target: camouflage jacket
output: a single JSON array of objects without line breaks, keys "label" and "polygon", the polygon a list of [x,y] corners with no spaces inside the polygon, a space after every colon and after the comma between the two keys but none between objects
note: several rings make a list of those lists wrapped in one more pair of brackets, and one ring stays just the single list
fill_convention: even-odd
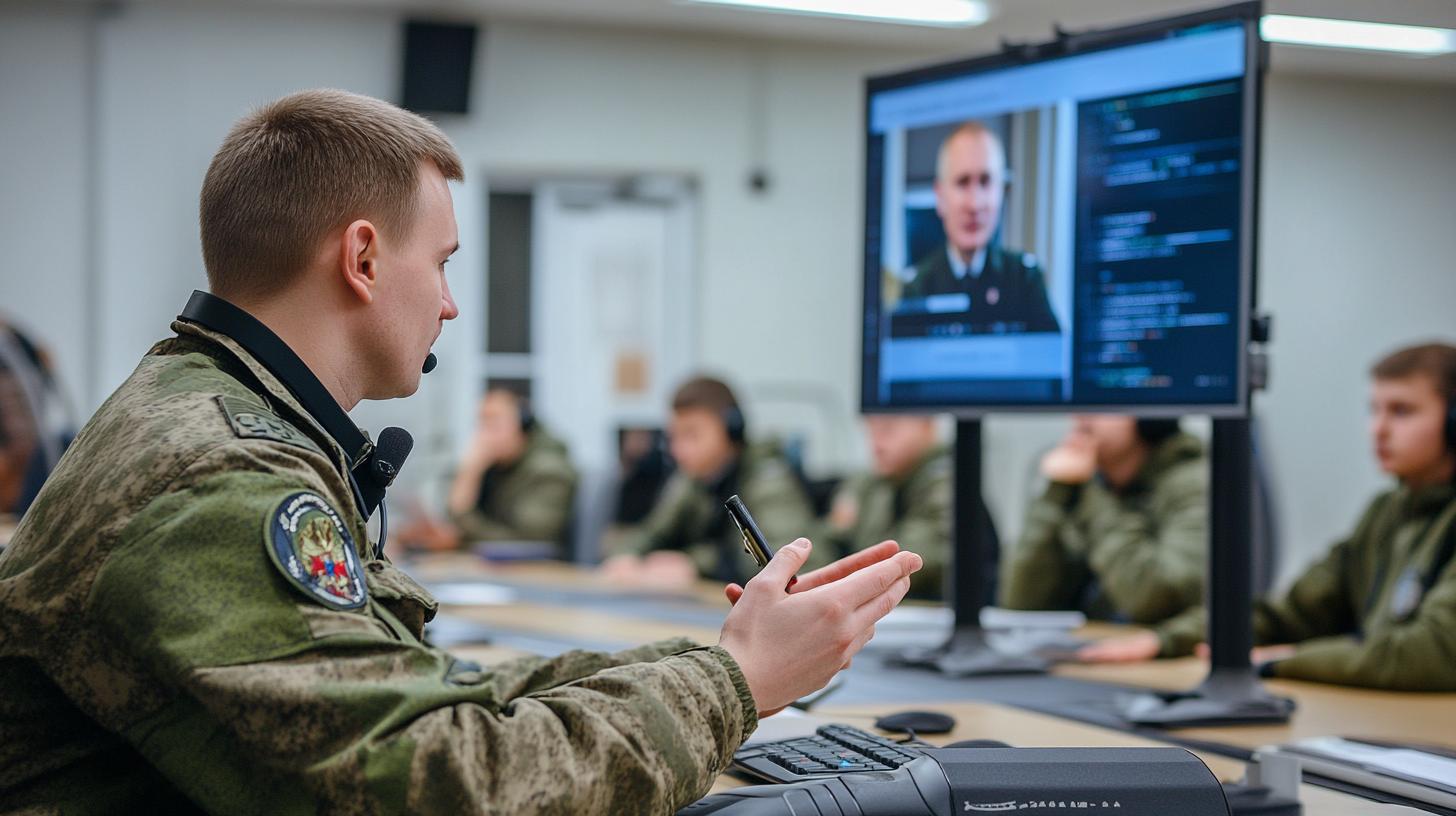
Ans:
[{"label": "camouflage jacket", "polygon": [[82,430],[0,558],[0,813],[207,812],[237,814],[669,813],[703,794],[757,721],[753,701],[738,666],[725,651],[675,640],[616,655],[578,653],[510,662],[484,670],[421,642],[421,628],[436,606],[427,593],[386,561],[370,559],[365,524],[353,501],[343,453],[270,371],[229,338],[180,320]]},{"label": "camouflage jacket", "polygon": [[[721,505],[729,496],[739,493],[774,550],[802,536],[811,538],[816,529],[812,509],[797,475],[774,442],[750,443],[725,475],[712,485],[705,485],[679,472],[670,479],[656,505],[642,523],[627,531],[611,549],[643,555],[655,550],[679,550],[691,557],[703,577],[718,580],[743,582],[755,575],[758,567],[744,551],[741,534]],[[832,548],[817,541],[807,570],[832,561]]]},{"label": "camouflage jacket", "polygon": [[452,514],[452,521],[459,528],[463,541],[547,541],[565,545],[578,474],[569,459],[566,446],[538,425],[528,435],[526,449],[520,458],[511,464],[491,467],[484,474],[476,504],[468,512]]},{"label": "camouflage jacket", "polygon": [[[1256,644],[1299,644],[1293,656],[1268,666],[1265,673],[1280,677],[1387,689],[1456,692],[1456,560],[1437,564],[1442,550],[1456,534],[1456,486],[1447,484],[1414,491],[1403,487],[1375,497],[1350,535],[1309,568],[1281,595],[1256,601],[1252,616]],[[1191,653],[1195,644],[1205,639],[1207,617],[1201,605],[1159,627],[1164,657]],[[1421,580],[1433,569],[1431,588],[1421,592]]]},{"label": "camouflage jacket", "polygon": [[849,498],[856,507],[855,522],[850,528],[831,531],[831,535],[843,555],[859,551],[885,540],[896,540],[903,549],[920,554],[925,566],[911,577],[911,597],[938,600],[943,596],[945,575],[950,556],[952,480],[952,463],[947,447],[938,445],[925,454],[910,473],[899,479],[891,479],[868,473],[848,479],[839,491],[839,496]]},{"label": "camouflage jacket", "polygon": [[1095,618],[1157,623],[1201,603],[1208,537],[1208,464],[1198,439],[1182,434],[1167,439],[1151,452],[1141,472],[1125,490],[1114,492],[1097,480],[1080,486],[1053,483],[1028,509],[1026,524],[1018,545],[1004,564],[1002,605],[1016,609],[1078,609]]}]

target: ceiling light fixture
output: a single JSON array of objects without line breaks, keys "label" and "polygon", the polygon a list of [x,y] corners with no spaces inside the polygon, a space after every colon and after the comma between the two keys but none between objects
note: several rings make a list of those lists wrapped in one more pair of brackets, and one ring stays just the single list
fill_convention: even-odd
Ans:
[{"label": "ceiling light fixture", "polygon": [[914,25],[948,27],[970,27],[979,25],[989,20],[990,12],[985,0],[683,0],[691,4],[728,6],[765,11],[845,18]]},{"label": "ceiling light fixture", "polygon": [[1411,55],[1430,56],[1456,52],[1456,30],[1440,28],[1282,15],[1266,15],[1261,19],[1260,32],[1263,39],[1270,42],[1298,45],[1393,52]]}]

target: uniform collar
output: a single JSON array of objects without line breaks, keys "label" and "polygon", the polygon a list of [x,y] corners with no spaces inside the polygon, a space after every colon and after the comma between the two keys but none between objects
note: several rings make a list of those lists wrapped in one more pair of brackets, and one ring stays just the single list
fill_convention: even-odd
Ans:
[{"label": "uniform collar", "polygon": [[172,325],[174,331],[204,338],[223,348],[251,372],[269,393],[318,426],[344,455],[350,469],[366,458],[373,447],[367,435],[354,424],[313,373],[289,346],[264,324],[242,309],[217,296],[195,290],[184,311]]},{"label": "uniform collar", "polygon": [[987,248],[983,247],[976,251],[969,263],[962,262],[958,252],[953,246],[947,243],[946,249],[947,257],[953,276],[958,280],[962,280],[969,276],[973,279],[978,279],[984,270],[988,255]]},{"label": "uniform collar", "polygon": [[1406,515],[1417,517],[1437,514],[1456,500],[1456,485],[1448,483],[1432,485],[1418,489],[1413,489],[1403,485],[1398,490],[1401,508]]}]

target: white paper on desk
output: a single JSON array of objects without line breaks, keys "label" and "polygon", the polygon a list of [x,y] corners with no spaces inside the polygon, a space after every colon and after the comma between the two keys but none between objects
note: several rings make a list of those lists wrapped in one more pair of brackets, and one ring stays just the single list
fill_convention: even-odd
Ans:
[{"label": "white paper on desk", "polygon": [[517,599],[517,592],[512,588],[498,584],[483,582],[451,582],[432,585],[429,590],[439,603],[450,605],[471,605],[476,606],[513,604]]},{"label": "white paper on desk", "polygon": [[1401,778],[1429,783],[1448,790],[1456,781],[1456,760],[1410,749],[1390,748],[1369,745],[1336,737],[1319,737],[1296,741],[1291,745],[1297,749],[1359,765],[1373,771],[1381,772]]},{"label": "white paper on desk", "polygon": [[1086,625],[1086,618],[1083,613],[1076,611],[1037,611],[1013,610],[996,607],[985,607],[980,610],[979,620],[982,627],[989,629],[1045,629],[1070,631]]},{"label": "white paper on desk", "polygon": [[751,745],[760,743],[803,738],[814,736],[818,728],[832,722],[793,708],[788,708],[772,716],[760,720],[757,728],[744,745]]},{"label": "white paper on desk", "polygon": [[951,624],[953,616],[949,608],[941,606],[902,606],[893,609],[876,624],[876,633],[901,630],[947,629]]}]

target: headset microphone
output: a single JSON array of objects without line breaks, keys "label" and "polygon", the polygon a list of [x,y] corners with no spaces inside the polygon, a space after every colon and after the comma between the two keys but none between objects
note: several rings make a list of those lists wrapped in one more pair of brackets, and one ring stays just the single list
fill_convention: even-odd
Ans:
[{"label": "headset microphone", "polygon": [[422,368],[422,374],[428,374],[437,366],[437,358],[435,354],[429,353],[425,359]]}]

